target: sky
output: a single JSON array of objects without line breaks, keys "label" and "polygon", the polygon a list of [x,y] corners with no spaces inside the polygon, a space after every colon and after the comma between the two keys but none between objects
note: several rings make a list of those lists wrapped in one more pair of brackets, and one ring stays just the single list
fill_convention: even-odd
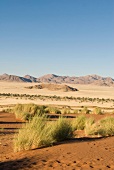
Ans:
[{"label": "sky", "polygon": [[6,73],[16,75],[23,76],[27,74],[37,77],[47,74],[52,74],[68,76],[83,76],[93,74],[95,74],[106,77],[114,77],[114,0],[0,0],[0,74]]}]

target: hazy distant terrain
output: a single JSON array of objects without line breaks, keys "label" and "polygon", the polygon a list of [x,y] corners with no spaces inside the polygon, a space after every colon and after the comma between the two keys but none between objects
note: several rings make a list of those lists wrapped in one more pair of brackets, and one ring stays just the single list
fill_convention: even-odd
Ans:
[{"label": "hazy distant terrain", "polygon": [[52,74],[48,74],[38,78],[28,75],[26,75],[23,77],[18,76],[14,75],[2,74],[4,75],[0,75],[0,81],[15,82],[29,82],[46,83],[54,83],[59,84],[63,83],[74,84],[83,84],[83,85],[87,84],[103,86],[114,86],[114,79],[110,77],[103,77],[96,75],[90,75],[77,77],[63,76],[56,75]]}]

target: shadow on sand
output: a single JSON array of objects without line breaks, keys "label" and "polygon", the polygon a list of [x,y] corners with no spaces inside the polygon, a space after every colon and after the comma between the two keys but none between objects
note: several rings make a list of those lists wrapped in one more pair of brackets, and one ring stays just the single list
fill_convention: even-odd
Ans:
[{"label": "shadow on sand", "polygon": [[0,162],[0,169],[3,170],[23,170],[24,168],[28,168],[28,170],[31,166],[30,163],[30,159],[26,158],[21,159],[15,160],[10,161]]}]

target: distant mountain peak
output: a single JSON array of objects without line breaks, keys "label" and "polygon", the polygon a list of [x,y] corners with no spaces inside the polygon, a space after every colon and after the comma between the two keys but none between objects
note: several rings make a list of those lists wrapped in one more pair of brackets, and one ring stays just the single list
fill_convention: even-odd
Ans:
[{"label": "distant mountain peak", "polygon": [[32,82],[36,82],[36,78],[30,75],[26,75],[23,77],[31,81]]},{"label": "distant mountain peak", "polygon": [[1,76],[9,76],[7,75],[9,74],[5,73]]}]

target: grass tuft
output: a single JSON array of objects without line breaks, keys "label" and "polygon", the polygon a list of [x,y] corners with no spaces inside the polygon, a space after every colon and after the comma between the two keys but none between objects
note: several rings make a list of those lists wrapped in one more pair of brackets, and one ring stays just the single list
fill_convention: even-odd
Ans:
[{"label": "grass tuft", "polygon": [[59,117],[59,118],[53,125],[51,129],[51,134],[53,141],[57,142],[65,140],[72,137],[73,135],[72,129],[72,125],[71,125],[70,121],[65,118],[61,117]]},{"label": "grass tuft", "polygon": [[102,115],[103,113],[101,109],[102,108],[96,107],[95,108],[93,111],[93,113],[98,115]]},{"label": "grass tuft", "polygon": [[17,119],[28,120],[28,119],[33,117],[35,115],[42,115],[46,112],[45,111],[46,106],[39,106],[35,104],[31,103],[32,104],[17,104],[14,108],[13,110],[15,114]]},{"label": "grass tuft", "polygon": [[47,117],[45,116],[40,116],[42,117],[36,116],[34,116],[32,120],[28,123],[25,124],[22,128],[23,129],[20,129],[18,134],[15,136],[14,143],[14,151],[28,150],[30,149],[37,148],[45,144],[45,145],[49,145],[47,144],[50,143],[50,139],[48,135],[48,133],[46,133],[46,129],[45,129],[47,122],[46,124],[47,120]]},{"label": "grass tuft", "polygon": [[72,126],[73,130],[83,130],[85,127],[86,117],[83,115],[79,115],[79,116],[75,118],[72,122]]},{"label": "grass tuft", "polygon": [[85,128],[85,131],[86,135],[93,135],[108,136],[113,136],[114,134],[114,117],[107,117],[100,120],[101,121],[91,124],[87,124]]}]

